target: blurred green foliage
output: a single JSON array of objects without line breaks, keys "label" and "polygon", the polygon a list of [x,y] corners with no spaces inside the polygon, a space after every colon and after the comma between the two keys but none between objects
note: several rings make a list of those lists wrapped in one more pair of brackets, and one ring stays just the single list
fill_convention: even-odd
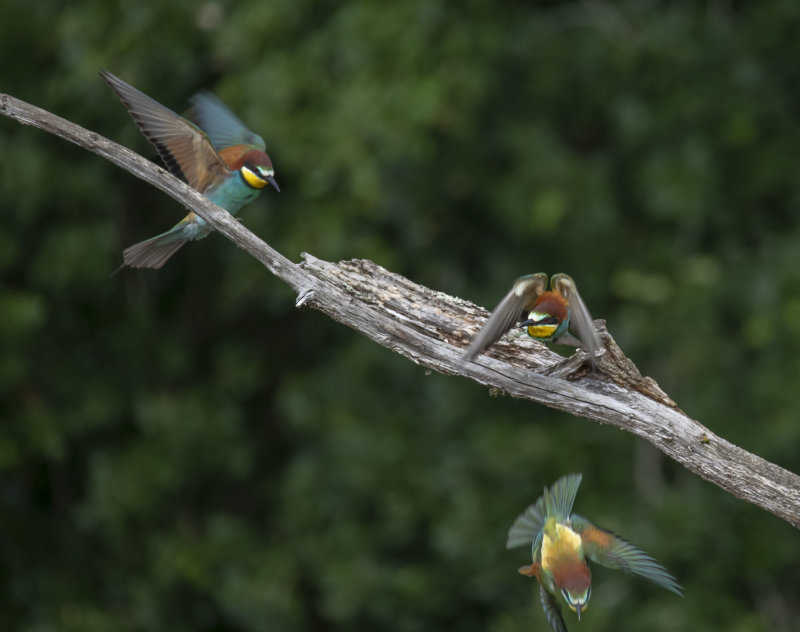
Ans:
[{"label": "blurred green foliage", "polygon": [[[4,630],[54,631],[545,630],[535,583],[515,573],[527,556],[503,550],[508,525],[556,477],[574,470],[585,474],[575,509],[648,550],[681,580],[685,600],[623,575],[596,568],[594,596],[580,630],[799,630],[800,538],[790,525],[705,483],[629,435],[524,402],[495,398],[466,380],[430,374],[317,313],[295,309],[290,291],[219,235],[185,248],[160,272],[127,270],[110,279],[125,246],[168,228],[183,215],[179,204],[94,155],[5,118],[0,123],[0,408],[0,610]],[[798,154],[800,147],[800,6],[795,2],[465,2],[327,3],[308,0],[130,3],[5,0],[0,6],[1,89],[154,157],[154,153],[96,73],[103,66],[179,112],[195,90],[212,89],[267,141],[283,193],[267,192],[241,214],[248,226],[294,260],[305,250],[325,259],[367,257],[428,286],[492,306],[520,273],[565,271],[575,277],[594,316],[605,319],[625,351],[690,414],[735,443],[793,471],[800,471],[800,362],[800,252]]]}]

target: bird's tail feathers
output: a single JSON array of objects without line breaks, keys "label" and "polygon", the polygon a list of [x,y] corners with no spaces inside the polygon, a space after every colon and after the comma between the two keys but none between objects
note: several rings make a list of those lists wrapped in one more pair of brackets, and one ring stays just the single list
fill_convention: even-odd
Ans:
[{"label": "bird's tail feathers", "polygon": [[176,238],[172,230],[135,244],[125,249],[123,253],[123,263],[116,271],[126,266],[136,268],[142,268],[159,269],[189,240],[181,238]]},{"label": "bird's tail feathers", "polygon": [[553,595],[540,583],[540,600],[547,619],[551,626],[554,632],[567,632],[567,628],[562,615],[560,606]]}]

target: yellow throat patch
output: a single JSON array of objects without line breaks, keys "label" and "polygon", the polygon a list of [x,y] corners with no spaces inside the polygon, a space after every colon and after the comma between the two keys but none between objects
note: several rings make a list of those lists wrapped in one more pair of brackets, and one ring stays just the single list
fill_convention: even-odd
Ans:
[{"label": "yellow throat patch", "polygon": [[[557,331],[559,324],[550,324],[541,324],[531,325],[527,327],[527,332],[531,337],[539,339],[548,339]],[[549,315],[533,311],[527,316],[532,320],[542,320],[549,317]]]},{"label": "yellow throat patch", "polygon": [[243,178],[249,186],[255,189],[261,189],[265,187],[268,182],[266,179],[259,174],[255,172],[245,165],[241,167],[240,171]]},{"label": "yellow throat patch", "polygon": [[527,327],[527,332],[531,337],[540,339],[544,338],[548,338],[552,336],[555,332],[557,328],[557,325],[535,325]]}]

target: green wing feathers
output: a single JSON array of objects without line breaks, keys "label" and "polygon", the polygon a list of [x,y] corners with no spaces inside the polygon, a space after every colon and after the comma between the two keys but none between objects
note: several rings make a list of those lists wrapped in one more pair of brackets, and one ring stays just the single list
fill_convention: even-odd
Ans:
[{"label": "green wing feathers", "polygon": [[545,489],[544,496],[546,518],[554,517],[559,521],[565,521],[569,518],[582,479],[582,475],[578,473],[576,474],[569,474],[560,478],[553,484],[549,490]]},{"label": "green wing feathers", "polygon": [[265,142],[261,137],[248,129],[235,114],[230,111],[218,98],[209,93],[203,92],[192,97],[191,102],[193,106],[193,117],[201,129],[206,133],[215,149],[219,151],[225,148],[240,144],[252,146],[265,152]]},{"label": "green wing feathers", "polygon": [[549,489],[545,488],[543,496],[539,498],[522,513],[516,519],[509,530],[507,538],[506,548],[509,549],[532,544],[540,537],[541,531],[547,519],[554,516],[561,521],[565,521],[570,514],[582,478],[582,474],[569,474],[558,479]]},{"label": "green wing feathers", "polygon": [[577,515],[572,516],[572,528],[581,535],[583,549],[586,556],[594,562],[609,568],[616,569],[642,577],[670,591],[682,596],[682,590],[676,579],[652,557],[629,542],[611,532],[595,526],[584,517]]},{"label": "green wing feathers", "polygon": [[524,546],[530,546],[537,538],[540,534],[545,521],[545,515],[544,500],[541,496],[535,503],[531,505],[521,514],[516,519],[509,530],[507,538],[506,548],[509,549]]}]

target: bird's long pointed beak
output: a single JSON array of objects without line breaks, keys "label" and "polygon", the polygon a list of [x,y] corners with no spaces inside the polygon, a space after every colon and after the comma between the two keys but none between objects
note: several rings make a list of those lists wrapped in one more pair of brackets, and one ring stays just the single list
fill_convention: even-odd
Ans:
[{"label": "bird's long pointed beak", "polygon": [[270,184],[275,188],[277,192],[280,192],[280,188],[277,183],[273,176],[269,176],[267,179]]},{"label": "bird's long pointed beak", "polygon": [[576,606],[576,611],[579,622],[581,617],[581,612],[582,608],[581,605],[577,605],[579,606]]}]

